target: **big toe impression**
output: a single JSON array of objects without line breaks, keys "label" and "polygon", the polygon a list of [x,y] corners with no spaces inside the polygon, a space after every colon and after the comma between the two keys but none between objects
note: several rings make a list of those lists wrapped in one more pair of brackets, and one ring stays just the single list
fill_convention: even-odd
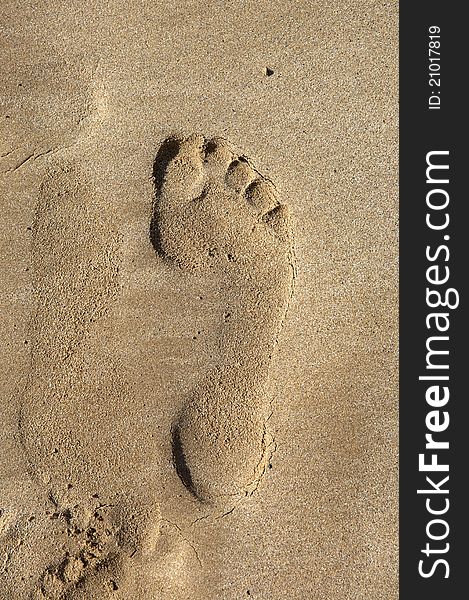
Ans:
[{"label": "big toe impression", "polygon": [[202,153],[204,142],[203,136],[194,134],[183,140],[167,140],[167,144],[172,144],[174,148],[173,152],[174,156],[168,162],[162,178],[161,192],[165,199],[188,202],[196,193],[197,188],[201,186],[203,179],[203,169],[202,171],[203,160]]}]

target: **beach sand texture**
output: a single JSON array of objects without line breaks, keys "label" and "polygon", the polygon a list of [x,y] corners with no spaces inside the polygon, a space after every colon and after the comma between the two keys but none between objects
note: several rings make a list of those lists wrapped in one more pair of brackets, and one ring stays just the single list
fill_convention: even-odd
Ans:
[{"label": "beach sand texture", "polygon": [[396,600],[397,593],[397,3],[368,0],[343,2],[213,1],[6,2],[2,12],[2,104],[0,116],[1,261],[0,548],[0,600],[242,600]]}]

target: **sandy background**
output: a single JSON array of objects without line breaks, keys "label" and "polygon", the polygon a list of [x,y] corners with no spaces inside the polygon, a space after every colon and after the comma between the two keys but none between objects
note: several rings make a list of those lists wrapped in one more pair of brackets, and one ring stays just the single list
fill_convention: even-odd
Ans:
[{"label": "sandy background", "polygon": [[[28,346],[34,303],[32,264],[32,230],[39,191],[47,171],[60,161],[74,164],[90,194],[98,194],[106,213],[93,212],[97,251],[109,249],[119,270],[119,290],[99,328],[89,336],[89,369],[113,381],[102,385],[125,395],[130,414],[147,398],[149,408],[140,421],[140,440],[122,440],[139,473],[151,471],[156,483],[166,546],[158,564],[154,597],[141,590],[131,597],[144,598],[389,600],[397,598],[397,3],[367,0],[346,2],[211,1],[155,2],[7,2],[2,11],[1,202],[1,339],[0,474],[4,491],[28,488],[25,462],[18,451],[17,424],[19,407],[33,359]],[[147,236],[151,211],[153,162],[161,142],[170,134],[223,135],[254,160],[257,168],[275,182],[294,217],[298,277],[293,300],[270,371],[274,414],[269,423],[277,445],[268,470],[255,493],[224,517],[188,506],[172,469],[168,431],[179,401],[213,360],[216,288],[204,290],[204,301],[196,301],[196,291],[156,260]],[[110,350],[121,371],[103,366]],[[78,311],[81,300],[68,299]]]}]

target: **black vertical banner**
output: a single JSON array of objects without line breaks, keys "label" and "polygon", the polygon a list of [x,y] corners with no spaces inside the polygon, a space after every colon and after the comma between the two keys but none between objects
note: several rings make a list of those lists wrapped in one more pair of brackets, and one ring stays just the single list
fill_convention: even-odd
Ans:
[{"label": "black vertical banner", "polygon": [[428,1],[422,3],[402,2],[400,6],[400,315],[400,599],[451,600],[465,595],[466,581],[469,572],[468,531],[466,511],[469,507],[468,484],[469,433],[466,407],[469,401],[464,384],[465,373],[469,372],[469,355],[466,345],[467,280],[469,275],[469,227],[468,194],[464,184],[468,177],[467,156],[467,119],[465,110],[468,69],[464,66],[469,29],[464,16],[465,3]]}]

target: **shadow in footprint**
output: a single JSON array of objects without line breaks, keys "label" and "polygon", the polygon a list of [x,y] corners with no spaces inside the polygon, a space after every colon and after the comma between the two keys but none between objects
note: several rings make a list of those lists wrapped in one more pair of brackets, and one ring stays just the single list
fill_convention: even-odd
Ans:
[{"label": "shadow in footprint", "polygon": [[179,425],[174,425],[172,429],[172,450],[174,466],[179,477],[184,485],[193,496],[200,500],[193,483],[191,473],[186,461],[181,439],[180,430]]},{"label": "shadow in footprint", "polygon": [[163,256],[161,241],[161,236],[158,223],[158,212],[157,199],[161,191],[166,170],[170,161],[174,159],[178,152],[180,143],[176,138],[170,137],[165,140],[160,147],[155,158],[152,171],[155,193],[155,197],[149,231],[150,240],[156,252]]}]

